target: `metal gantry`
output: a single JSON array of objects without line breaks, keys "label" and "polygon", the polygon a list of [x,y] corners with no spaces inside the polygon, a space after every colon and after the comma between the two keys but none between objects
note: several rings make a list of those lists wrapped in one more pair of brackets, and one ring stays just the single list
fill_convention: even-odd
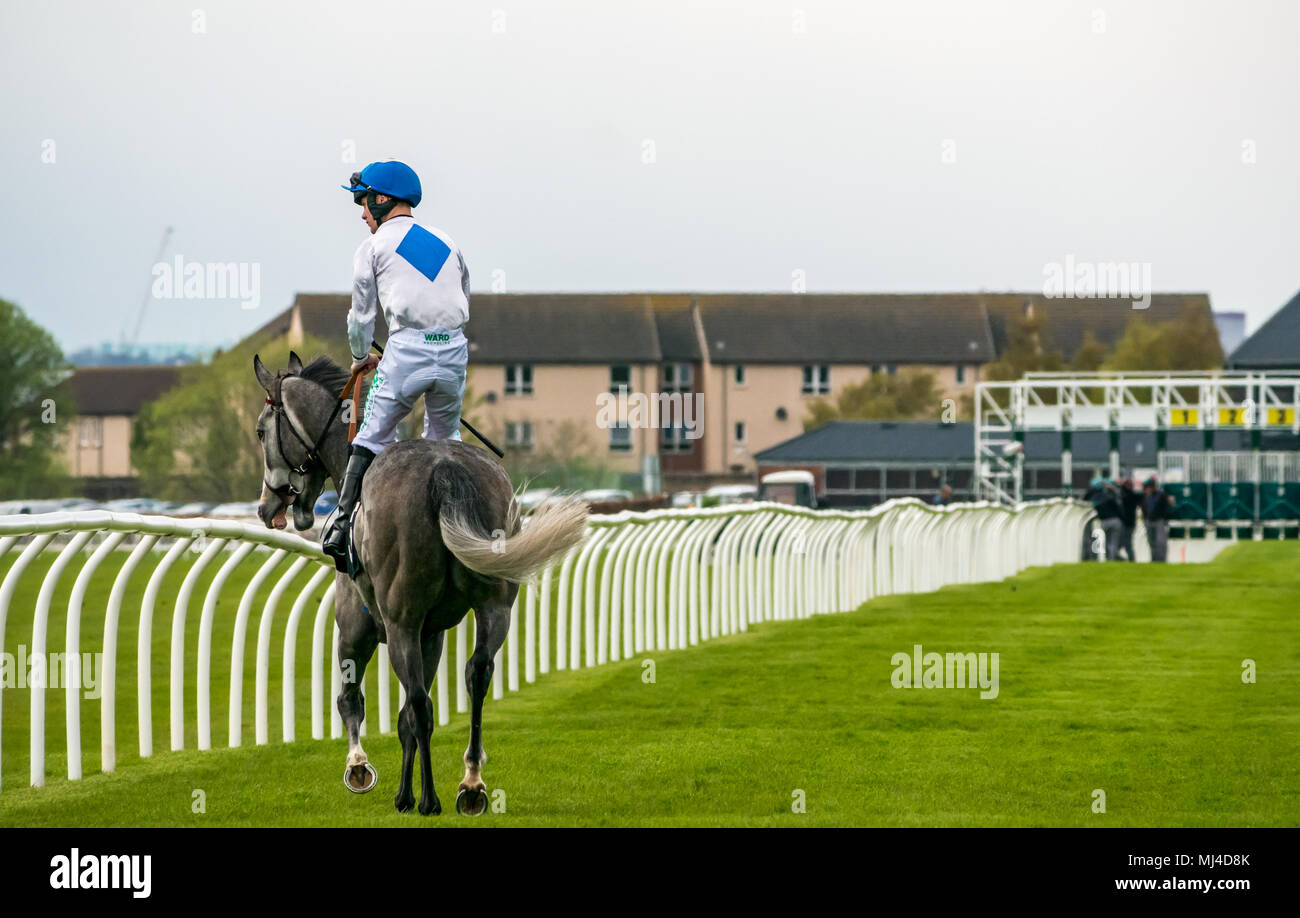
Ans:
[{"label": "metal gantry", "polygon": [[1017,381],[980,382],[976,388],[974,436],[976,497],[1014,505],[1022,500],[1025,434],[1036,430],[1060,433],[1062,485],[1068,489],[1073,469],[1071,434],[1076,431],[1107,431],[1110,435],[1109,465],[1112,476],[1119,475],[1119,432],[1126,430],[1155,431],[1158,463],[1166,450],[1166,436],[1171,431],[1201,430],[1203,451],[1212,454],[1215,430],[1248,431],[1252,451],[1260,450],[1260,435],[1267,430],[1300,434],[1300,371],[1258,372],[1029,373]]}]

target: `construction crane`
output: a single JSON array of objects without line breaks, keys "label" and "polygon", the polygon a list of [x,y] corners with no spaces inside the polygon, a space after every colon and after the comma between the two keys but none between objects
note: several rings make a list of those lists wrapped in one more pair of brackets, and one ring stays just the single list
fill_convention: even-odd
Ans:
[{"label": "construction crane", "polygon": [[[124,351],[129,347],[134,348],[138,343],[147,311],[147,307],[152,296],[152,279],[147,286],[139,308],[137,319],[133,333],[129,339],[124,337],[122,343]],[[172,226],[166,226],[159,245],[157,254],[151,266],[160,263],[165,253],[173,231]]]}]

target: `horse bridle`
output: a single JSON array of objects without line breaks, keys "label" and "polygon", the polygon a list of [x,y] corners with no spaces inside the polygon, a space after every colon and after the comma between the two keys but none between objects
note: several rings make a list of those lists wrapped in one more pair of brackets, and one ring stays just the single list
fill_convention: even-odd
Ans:
[{"label": "horse bridle", "polygon": [[[290,496],[288,504],[302,491],[294,486],[291,476],[296,475],[304,481],[313,465],[324,466],[319,456],[319,450],[328,432],[337,418],[348,392],[353,385],[351,379],[336,403],[334,409],[320,433],[313,443],[308,443],[298,431],[283,404],[282,385],[286,376],[281,373],[276,376],[272,391],[265,400],[265,404],[271,407],[275,420],[277,448],[281,458],[290,472],[286,486]],[[295,466],[284,453],[281,420],[283,420],[294,437],[305,450],[305,459]]]}]

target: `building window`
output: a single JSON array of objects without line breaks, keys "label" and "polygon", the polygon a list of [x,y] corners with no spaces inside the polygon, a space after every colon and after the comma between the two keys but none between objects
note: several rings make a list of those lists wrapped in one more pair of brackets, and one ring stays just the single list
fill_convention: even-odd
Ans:
[{"label": "building window", "polygon": [[963,384],[965,381],[965,366],[962,364],[957,364],[955,370],[955,380],[957,384]]},{"label": "building window", "polygon": [[617,393],[621,389],[630,389],[630,366],[625,364],[619,365],[612,365],[610,369],[610,393]]},{"label": "building window", "polygon": [[886,373],[891,376],[896,375],[897,371],[897,365],[893,364],[887,364],[886,367]]},{"label": "building window", "polygon": [[662,391],[670,393],[674,392],[687,393],[691,391],[692,385],[692,366],[687,363],[679,363],[675,364],[664,364],[663,369],[663,376]]},{"label": "building window", "polygon": [[746,426],[745,422],[736,422],[734,426],[734,439],[736,443],[744,443],[746,440]]},{"label": "building window", "polygon": [[627,424],[622,424],[610,427],[610,440],[609,447],[612,452],[630,452],[632,448],[631,429]]},{"label": "building window", "polygon": [[802,394],[807,395],[826,395],[830,393],[829,374],[829,365],[804,365],[803,370]]},{"label": "building window", "polygon": [[531,422],[506,422],[506,442],[507,448],[530,452],[534,449],[533,429]]},{"label": "building window", "polygon": [[78,429],[79,445],[84,448],[98,448],[102,446],[102,418],[95,416],[84,416],[78,419]]},{"label": "building window", "polygon": [[877,490],[882,486],[880,469],[859,469],[854,471],[854,480],[853,489],[859,491],[864,491]]},{"label": "building window", "polygon": [[686,437],[687,431],[683,425],[673,427],[665,427],[661,429],[660,449],[661,453],[687,453],[691,451],[691,440]]},{"label": "building window", "polygon": [[828,468],[825,473],[825,486],[827,491],[847,491],[852,490],[853,469]]},{"label": "building window", "polygon": [[520,364],[518,365],[507,365],[505,369],[505,395],[525,395],[533,393],[533,370],[531,364]]},{"label": "building window", "polygon": [[736,386],[744,386],[746,383],[746,377],[745,366],[739,364],[734,366],[734,381]]}]

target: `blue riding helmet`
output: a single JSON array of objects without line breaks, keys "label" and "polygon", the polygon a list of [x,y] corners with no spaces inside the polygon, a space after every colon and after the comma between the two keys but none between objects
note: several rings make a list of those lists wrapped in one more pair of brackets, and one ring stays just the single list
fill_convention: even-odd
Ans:
[{"label": "blue riding helmet", "polygon": [[345,190],[353,193],[355,201],[359,202],[361,196],[370,191],[406,201],[413,207],[418,206],[422,197],[422,190],[419,178],[412,168],[401,162],[390,161],[371,163],[350,177],[351,184],[340,186]]}]

